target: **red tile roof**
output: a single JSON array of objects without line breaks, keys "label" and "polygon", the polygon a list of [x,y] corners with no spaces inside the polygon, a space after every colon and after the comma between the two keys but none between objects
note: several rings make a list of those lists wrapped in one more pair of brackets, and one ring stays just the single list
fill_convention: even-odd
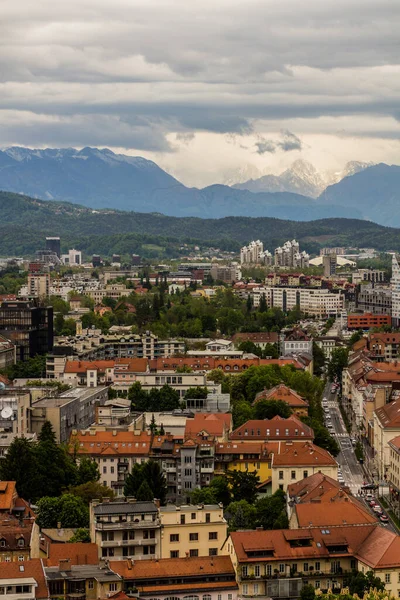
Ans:
[{"label": "red tile roof", "polygon": [[23,563],[17,562],[2,562],[0,570],[0,584],[15,579],[34,578],[38,585],[35,589],[35,594],[36,600],[43,600],[48,599],[49,594],[42,562],[40,559],[32,559]]},{"label": "red tile roof", "polygon": [[280,444],[279,453],[274,453],[272,461],[272,467],[285,466],[311,466],[315,467],[322,466],[336,466],[337,463],[330,453],[326,450],[317,446],[309,441],[300,441],[296,442],[290,443],[281,442]]},{"label": "red tile roof", "polygon": [[229,436],[231,440],[242,439],[254,439],[267,441],[270,440],[285,440],[308,439],[312,440],[314,437],[314,433],[312,429],[300,421],[296,415],[292,415],[287,419],[277,416],[269,420],[250,420],[232,432]]},{"label": "red tile roof", "polygon": [[147,456],[150,450],[151,440],[151,435],[145,431],[137,435],[131,431],[116,431],[114,436],[113,431],[96,431],[93,435],[89,432],[80,432],[70,438],[74,441],[78,441],[78,454],[102,455],[102,453],[120,455],[132,455]]},{"label": "red tile roof", "polygon": [[203,431],[211,436],[219,438],[224,437],[231,428],[232,422],[232,418],[231,414],[225,413],[196,413],[194,417],[187,419],[185,429],[185,439],[200,435]]},{"label": "red tile roof", "polygon": [[169,578],[172,577],[192,577],[196,575],[201,575],[202,577],[225,574],[234,576],[234,570],[230,556],[226,556],[203,557],[192,557],[151,560],[135,561],[134,562],[122,560],[114,561],[110,561],[110,569],[127,579],[133,579],[140,584],[140,580]]},{"label": "red tile roof", "polygon": [[294,509],[296,513],[299,528],[310,527],[322,527],[326,526],[331,527],[346,525],[351,525],[374,524],[379,520],[357,501],[353,502],[350,496],[343,494],[343,496],[338,496],[330,502],[318,502],[312,501],[307,503],[295,505]]},{"label": "red tile roof", "polygon": [[16,483],[15,481],[0,481],[0,511],[4,511],[11,512],[17,498]]},{"label": "red tile roof", "polygon": [[50,552],[47,561],[47,566],[50,567],[59,565],[59,561],[69,559],[71,565],[98,565],[98,548],[96,543],[85,543],[79,542],[77,543],[54,543],[49,545]]},{"label": "red tile roof", "polygon": [[254,404],[262,400],[279,400],[287,403],[289,406],[297,408],[308,408],[308,402],[303,398],[294,390],[290,388],[284,384],[280,384],[268,390],[265,389],[257,394],[253,403]]},{"label": "red tile roof", "polygon": [[375,413],[382,426],[386,428],[400,429],[400,399],[387,404],[382,407],[375,410]]}]

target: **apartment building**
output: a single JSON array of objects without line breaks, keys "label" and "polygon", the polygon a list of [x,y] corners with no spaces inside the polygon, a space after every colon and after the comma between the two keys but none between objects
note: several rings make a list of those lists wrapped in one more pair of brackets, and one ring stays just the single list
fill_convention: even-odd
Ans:
[{"label": "apartment building", "polygon": [[391,315],[392,309],[392,290],[388,287],[376,287],[371,284],[366,285],[362,285],[358,291],[357,287],[356,298],[356,306],[357,310],[361,310],[367,312]]},{"label": "apartment building", "polygon": [[27,294],[29,297],[42,298],[48,298],[50,294],[50,273],[36,272],[29,272],[28,275]]},{"label": "apartment building", "polygon": [[298,442],[286,441],[287,442],[280,441],[278,452],[275,452],[272,457],[271,468],[272,494],[279,489],[285,492],[290,484],[320,472],[332,478],[336,478],[338,465],[336,461],[328,451],[315,445],[310,441]]},{"label": "apartment building", "polygon": [[287,418],[283,418],[277,415],[271,419],[259,420],[250,420],[234,430],[230,435],[230,440],[252,440],[268,442],[269,441],[289,441],[308,440],[312,441],[314,438],[314,432],[310,427],[301,421],[295,414]]},{"label": "apartment building", "polygon": [[47,566],[44,569],[48,587],[50,598],[60,600],[70,600],[75,599],[88,600],[107,599],[123,591],[123,580],[118,574],[110,569],[108,563],[102,561],[97,564],[84,564],[84,556],[81,556],[81,562],[77,564],[73,564],[73,560],[69,558],[61,559],[57,565]]},{"label": "apartment building", "polygon": [[78,456],[88,456],[95,460],[99,467],[101,483],[114,490],[118,496],[122,496],[126,478],[136,463],[141,464],[148,460],[151,448],[151,435],[145,431],[122,431],[114,429],[110,431],[92,428],[85,431],[78,431],[74,430],[71,439],[72,446],[76,449]]},{"label": "apartment building", "polygon": [[272,455],[279,450],[279,442],[265,442],[249,441],[231,441],[215,444],[215,450],[214,461],[215,465],[214,472],[215,475],[223,475],[232,470],[244,472],[255,472],[258,476],[262,484],[270,483],[272,473],[271,469]]},{"label": "apartment building", "polygon": [[124,500],[108,501],[99,502],[95,500],[90,503],[90,529],[91,539],[98,547],[99,557],[121,560],[131,558],[136,561],[161,558],[161,524],[158,507],[155,502],[143,502],[137,501],[133,498],[125,498]]},{"label": "apartment building", "polygon": [[343,587],[346,576],[355,569],[365,573],[370,570],[385,583],[385,588],[389,594],[397,595],[400,570],[398,558],[400,539],[397,535],[375,524],[353,526],[345,525],[334,527],[325,526],[292,530],[232,532],[221,550],[227,552],[231,558],[239,587],[239,594],[242,598],[258,596],[278,598],[299,597],[302,586],[308,582],[325,593],[330,589],[338,591]]},{"label": "apartment building", "polygon": [[[35,522],[35,517],[31,509],[25,501],[19,498],[16,490],[16,483],[13,481],[0,481],[0,564],[9,563],[23,563],[33,558],[39,558],[39,529]],[[0,567],[0,580],[2,571]]]},{"label": "apartment building", "polygon": [[16,360],[23,361],[32,358],[38,354],[46,354],[52,350],[53,346],[53,307],[48,307],[36,306],[29,302],[25,301],[7,301],[0,304],[0,335],[11,341],[16,346]]},{"label": "apartment building", "polygon": [[0,335],[0,370],[3,370],[10,366],[14,365],[16,361],[16,347],[11,341],[4,337]]},{"label": "apartment building", "polygon": [[348,314],[347,319],[347,329],[351,330],[368,329],[385,326],[391,326],[391,316],[387,314],[362,313],[364,314]]},{"label": "apartment building", "polygon": [[155,598],[162,600],[173,598],[177,600],[237,600],[238,586],[235,579],[235,573],[231,560],[228,556],[169,558],[156,561],[110,561],[110,567],[114,572],[119,574],[124,581],[125,590],[138,590],[140,597],[146,599]]},{"label": "apartment building", "polygon": [[227,523],[224,517],[222,505],[184,505],[178,506],[169,505],[160,508],[159,513],[161,524],[161,558],[175,558],[216,556],[220,554],[220,549],[227,536]]},{"label": "apartment building", "polygon": [[268,307],[276,307],[281,309],[286,312],[298,306],[302,312],[310,315],[314,315],[320,318],[333,316],[337,316],[344,308],[344,295],[342,291],[332,292],[328,289],[316,289],[281,287],[258,287],[249,291],[255,307],[259,306],[261,298],[264,296]]},{"label": "apartment building", "polygon": [[280,340],[280,352],[282,356],[300,353],[304,353],[312,355],[313,351],[313,341],[311,337],[306,334],[303,330],[297,327],[290,331],[282,332]]},{"label": "apartment building", "polygon": [[392,276],[391,280],[392,302],[392,310],[391,314],[392,318],[392,326],[398,328],[400,325],[400,267],[397,258],[394,253],[392,256]]},{"label": "apartment building", "polygon": [[392,439],[400,435],[400,398],[374,411],[373,424],[373,448],[379,476],[380,479],[387,478],[389,471],[391,460],[391,451],[393,448],[388,444]]},{"label": "apartment building", "polygon": [[96,410],[96,405],[103,405],[108,397],[107,387],[100,387],[80,388],[74,388],[62,393],[56,397],[43,397],[33,402],[30,407],[30,432],[39,434],[43,425],[46,420],[51,422],[58,443],[67,443],[70,439],[72,432],[76,429],[86,429],[95,422]]},{"label": "apartment building", "polygon": [[368,346],[373,360],[385,362],[395,360],[399,357],[400,345],[400,333],[371,333],[368,338]]}]

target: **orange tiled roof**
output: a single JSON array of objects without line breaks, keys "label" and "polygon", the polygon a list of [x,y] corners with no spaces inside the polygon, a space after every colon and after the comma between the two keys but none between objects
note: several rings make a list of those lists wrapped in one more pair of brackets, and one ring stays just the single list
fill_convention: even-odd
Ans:
[{"label": "orange tiled roof", "polygon": [[257,394],[253,403],[254,404],[262,400],[272,400],[270,399],[279,400],[285,402],[292,407],[308,407],[308,402],[303,398],[294,390],[290,388],[284,384],[280,384],[268,390],[265,389]]},{"label": "orange tiled roof", "polygon": [[375,410],[375,414],[384,428],[400,428],[400,400],[396,400],[382,407]]},{"label": "orange tiled roof", "polygon": [[16,483],[15,481],[0,481],[0,511],[5,511],[10,512],[14,505],[16,498],[17,498]]},{"label": "orange tiled roof", "polygon": [[78,454],[102,455],[105,451],[107,454],[130,455],[146,455],[150,452],[151,436],[148,432],[142,432],[137,436],[131,431],[117,431],[114,436],[112,431],[97,431],[93,434],[81,431],[71,438],[78,443]]},{"label": "orange tiled roof", "polygon": [[272,467],[283,466],[312,466],[316,467],[321,466],[336,466],[337,464],[335,460],[328,451],[315,445],[311,441],[302,442],[297,442],[289,443],[281,442],[279,452],[274,454],[272,461]]},{"label": "orange tiled roof", "polygon": [[344,495],[335,499],[328,503],[324,502],[310,502],[296,505],[294,509],[296,513],[298,524],[300,528],[309,527],[329,527],[347,525],[375,524],[379,520],[358,502],[352,502],[349,496]]},{"label": "orange tiled roof", "polygon": [[[35,589],[35,596],[36,600],[43,600],[48,599],[49,595],[46,582],[42,561],[39,559],[34,558],[22,563],[18,562],[2,562],[0,572],[0,581],[4,580],[4,581],[16,579],[32,578],[35,579],[38,585]],[[23,566],[23,570],[21,570],[20,566]]]},{"label": "orange tiled roof", "polygon": [[276,416],[269,420],[250,420],[232,432],[229,436],[231,440],[241,439],[276,440],[308,439],[312,440],[314,437],[314,433],[312,429],[300,421],[296,415],[292,415],[288,418],[284,418]]},{"label": "orange tiled roof", "polygon": [[50,552],[47,561],[47,567],[58,566],[60,560],[64,560],[69,559],[71,565],[98,565],[98,548],[96,543],[86,543],[78,542],[76,543],[56,543],[50,544]]},{"label": "orange tiled roof", "polygon": [[185,429],[185,438],[187,438],[199,435],[203,431],[205,431],[212,436],[221,437],[231,428],[232,418],[231,414],[225,413],[196,413],[193,419],[187,419]]},{"label": "orange tiled roof", "polygon": [[234,575],[233,565],[229,556],[216,556],[212,557],[201,557],[171,558],[152,560],[135,561],[133,564],[129,561],[120,560],[116,561],[110,561],[110,569],[125,578],[130,579],[134,579],[140,586],[140,580],[169,578],[172,576],[181,577],[192,577],[197,574],[204,576],[225,574]]},{"label": "orange tiled roof", "polygon": [[332,489],[336,494],[341,487],[338,481],[328,476],[321,472],[317,472],[310,476],[292,484],[288,485],[288,495],[292,498],[297,497],[299,502],[308,502],[315,498],[320,499]]}]

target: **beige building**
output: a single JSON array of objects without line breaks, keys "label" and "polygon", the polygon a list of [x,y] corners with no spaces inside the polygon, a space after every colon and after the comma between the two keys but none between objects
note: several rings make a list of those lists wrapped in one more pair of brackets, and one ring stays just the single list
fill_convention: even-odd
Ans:
[{"label": "beige building", "polygon": [[28,296],[40,298],[48,297],[50,294],[50,273],[28,273]]},{"label": "beige building", "polygon": [[375,456],[375,462],[378,473],[379,479],[383,479],[388,473],[391,461],[390,456],[390,448],[389,443],[392,439],[400,434],[400,399],[392,402],[376,410],[373,417],[373,448]]},{"label": "beige building", "polygon": [[273,454],[271,467],[272,469],[272,493],[280,489],[286,492],[289,485],[314,474],[320,472],[337,480],[337,462],[328,451],[317,446],[310,441],[298,442],[289,442],[279,442],[279,451]]},{"label": "beige building", "polygon": [[183,505],[179,507],[171,504],[160,508],[159,513],[162,527],[161,534],[161,558],[183,558],[187,556],[193,557],[216,556],[220,553],[220,549],[227,536],[227,523],[224,518],[222,505]]},{"label": "beige building", "polygon": [[111,558],[121,560],[131,558],[135,560],[152,559],[160,558],[161,550],[161,525],[159,516],[158,507],[155,502],[141,502],[131,498],[125,498],[114,501],[105,501],[101,503],[95,499],[90,505],[90,533],[92,542],[97,544],[99,551],[99,558]]}]

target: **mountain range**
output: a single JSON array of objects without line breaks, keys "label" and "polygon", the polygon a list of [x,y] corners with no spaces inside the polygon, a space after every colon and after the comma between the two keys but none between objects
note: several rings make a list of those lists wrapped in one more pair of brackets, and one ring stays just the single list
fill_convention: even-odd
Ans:
[{"label": "mountain range", "polygon": [[[302,221],[334,217],[370,219],[382,224],[400,225],[400,167],[381,164],[369,166],[365,163],[348,163],[343,173],[331,175],[332,185],[327,185],[328,178],[318,173],[314,167],[304,161],[297,161],[279,176],[267,175],[233,186],[217,184],[201,189],[186,187],[152,161],[143,158],[116,154],[107,149],[87,148],[76,150],[72,148],[42,150],[13,147],[0,152],[0,189],[44,199],[66,201],[97,209],[109,208],[129,211],[162,213],[171,216],[213,218],[232,216],[272,217]],[[241,178],[251,172],[251,168],[244,168],[240,174]],[[235,181],[233,172],[230,181]]]},{"label": "mountain range", "polygon": [[[318,198],[323,191],[330,185],[337,183],[343,179],[367,168],[373,165],[372,163],[353,161],[347,163],[342,171],[336,172],[318,172],[316,168],[310,163],[302,159],[298,159],[288,168],[279,175],[268,174],[260,175],[256,178],[245,180],[243,178],[245,172],[239,170],[237,174],[238,181],[230,185],[237,189],[246,189],[253,192],[287,192],[300,194],[314,198]],[[233,172],[231,176],[231,181],[235,180]],[[250,168],[247,172],[251,172]]]},{"label": "mountain range", "polygon": [[107,209],[97,210],[71,203],[40,200],[8,192],[0,192],[0,256],[28,256],[44,246],[46,236],[61,236],[62,251],[75,247],[83,251],[85,255],[100,254],[104,257],[110,257],[113,253],[127,255],[134,252],[146,257],[176,257],[188,251],[181,243],[188,243],[238,252],[240,247],[252,239],[261,239],[267,248],[272,250],[288,239],[296,238],[300,243],[302,249],[318,254],[320,246],[372,246],[383,251],[400,250],[400,230],[379,225],[366,220],[340,219],[327,219],[308,222],[261,217],[228,217],[221,219],[209,219],[190,217],[179,218],[160,214],[127,212]]}]

